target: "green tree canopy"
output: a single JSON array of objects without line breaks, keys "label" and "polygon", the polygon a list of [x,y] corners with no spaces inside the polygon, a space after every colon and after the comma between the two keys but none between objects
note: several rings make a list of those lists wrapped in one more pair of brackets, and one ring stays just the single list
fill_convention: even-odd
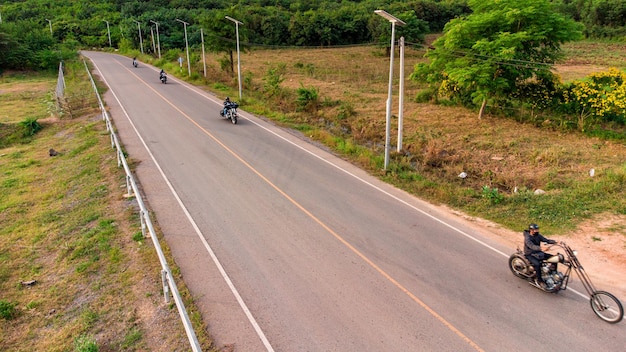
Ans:
[{"label": "green tree canopy", "polygon": [[511,1],[489,0],[469,0],[469,6],[474,12],[470,15],[452,20],[444,27],[444,34],[433,43],[434,50],[430,50],[427,55],[431,60],[429,65],[419,64],[411,77],[427,81],[434,85],[440,95],[445,95],[469,105],[482,104],[479,116],[481,116],[487,101],[505,101],[509,96],[513,95],[522,84],[530,80],[553,81],[553,75],[550,70],[552,65],[560,56],[560,44],[582,38],[582,26],[571,19],[556,12],[549,0],[521,0]]}]

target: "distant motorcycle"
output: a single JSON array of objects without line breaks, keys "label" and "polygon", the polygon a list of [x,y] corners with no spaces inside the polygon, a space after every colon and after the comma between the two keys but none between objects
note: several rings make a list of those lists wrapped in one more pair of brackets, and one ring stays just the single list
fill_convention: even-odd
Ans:
[{"label": "distant motorcycle", "polygon": [[[623,307],[620,301],[614,296],[608,292],[596,290],[587,274],[577,258],[577,252],[573,250],[564,242],[560,242],[549,247],[560,247],[564,252],[564,254],[558,253],[550,256],[541,262],[541,276],[546,285],[545,287],[537,283],[535,269],[525,256],[522,250],[518,247],[516,252],[509,257],[509,267],[512,273],[518,277],[526,280],[533,286],[545,292],[556,293],[567,288],[568,283],[571,271],[574,269],[590,297],[591,308],[598,317],[607,322],[612,323],[617,323],[622,320],[624,313]],[[565,274],[558,270],[559,263],[566,268]]]},{"label": "distant motorcycle", "polygon": [[238,105],[236,102],[231,102],[229,101],[224,103],[224,108],[220,111],[220,115],[227,118],[229,120],[234,124],[237,124],[238,115],[237,111]]},{"label": "distant motorcycle", "polygon": [[160,76],[160,80],[162,84],[166,84],[167,82],[167,75],[165,73],[161,73]]},{"label": "distant motorcycle", "polygon": [[138,64],[136,59],[134,57],[133,60],[132,64],[136,69],[138,66]]}]

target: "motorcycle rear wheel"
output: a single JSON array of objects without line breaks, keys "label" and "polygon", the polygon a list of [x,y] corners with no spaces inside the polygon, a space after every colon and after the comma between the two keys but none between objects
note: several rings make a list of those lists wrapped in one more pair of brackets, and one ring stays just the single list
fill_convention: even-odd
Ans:
[{"label": "motorcycle rear wheel", "polygon": [[514,275],[520,278],[527,279],[533,275],[529,271],[529,266],[525,259],[519,255],[514,254],[509,257],[509,268]]},{"label": "motorcycle rear wheel", "polygon": [[619,322],[623,319],[624,312],[623,308],[620,302],[616,297],[609,293],[604,291],[596,291],[591,295],[590,300],[591,307],[595,314],[601,319],[609,323],[614,324]]}]

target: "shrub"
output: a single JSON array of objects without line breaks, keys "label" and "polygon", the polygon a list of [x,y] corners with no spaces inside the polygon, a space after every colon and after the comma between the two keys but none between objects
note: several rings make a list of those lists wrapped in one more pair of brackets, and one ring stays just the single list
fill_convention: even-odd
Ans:
[{"label": "shrub", "polygon": [[93,337],[84,335],[81,335],[74,340],[74,350],[77,352],[98,352],[98,348],[97,343]]},{"label": "shrub", "polygon": [[313,111],[317,110],[319,103],[319,92],[317,88],[307,88],[303,86],[297,89],[297,103],[300,109],[307,111]]},{"label": "shrub", "polygon": [[265,83],[264,90],[267,95],[271,97],[277,95],[279,95],[281,88],[280,86],[285,79],[284,75],[286,71],[286,64],[279,64],[278,66],[269,68],[264,78]]},{"label": "shrub", "polygon": [[483,198],[488,200],[491,204],[496,204],[500,203],[504,200],[504,196],[500,193],[499,192],[497,188],[490,188],[490,187],[486,185],[482,187],[482,196]]},{"label": "shrub", "polygon": [[8,302],[9,301],[0,300],[0,317],[1,317],[6,320],[10,320],[17,316],[16,303]]},{"label": "shrub", "polygon": [[27,118],[19,123],[19,124],[23,129],[23,136],[26,137],[30,137],[32,136],[43,128],[37,121],[37,118],[34,118],[30,117],[32,118]]}]

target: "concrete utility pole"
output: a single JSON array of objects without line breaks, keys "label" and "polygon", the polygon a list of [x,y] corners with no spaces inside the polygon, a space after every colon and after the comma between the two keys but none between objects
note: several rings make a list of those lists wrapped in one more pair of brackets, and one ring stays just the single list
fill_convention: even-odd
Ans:
[{"label": "concrete utility pole", "polygon": [[187,62],[188,70],[188,76],[191,76],[190,63],[189,48],[188,44],[187,31],[187,25],[190,24],[186,22],[178,19],[175,20],[184,24],[185,41],[186,45]]},{"label": "concrete utility pole", "polygon": [[52,23],[51,20],[47,19],[45,20],[48,21],[49,25],[49,29],[50,29],[51,36],[53,36],[52,24],[50,23]]},{"label": "concrete utility pole", "polygon": [[239,100],[243,99],[242,98],[242,85],[241,77],[240,56],[239,37],[239,33],[238,28],[240,24],[243,25],[243,22],[237,20],[231,17],[227,16],[225,16],[225,18],[235,23],[236,27],[236,35],[237,51],[238,69],[238,73],[239,95]]},{"label": "concrete utility pole", "polygon": [[144,54],[143,45],[141,30],[140,26],[140,22],[135,20],[133,20],[138,26],[139,37],[140,41],[140,49],[142,54]]},{"label": "concrete utility pole", "polygon": [[109,42],[109,46],[112,47],[111,36],[110,32],[109,21],[105,20],[102,20],[106,23],[107,27],[108,37]]},{"label": "concrete utility pole", "polygon": [[159,23],[155,21],[151,20],[150,21],[150,22],[155,24],[156,26],[157,43],[158,55],[159,59],[161,59],[160,41],[159,30]]},{"label": "concrete utility pole", "polygon": [[395,26],[398,25],[402,26],[406,23],[388,13],[382,10],[374,10],[375,13],[390,21],[392,25],[391,43],[390,60],[389,78],[388,91],[388,97],[386,105],[386,125],[385,144],[385,148],[384,169],[387,170],[389,162],[390,136],[391,111],[392,97],[393,68],[394,54],[395,32]]}]

